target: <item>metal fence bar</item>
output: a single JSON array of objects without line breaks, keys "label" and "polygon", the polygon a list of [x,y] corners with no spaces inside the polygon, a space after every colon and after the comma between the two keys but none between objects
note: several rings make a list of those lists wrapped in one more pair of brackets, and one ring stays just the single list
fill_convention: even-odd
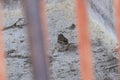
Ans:
[{"label": "metal fence bar", "polygon": [[[4,49],[5,45],[4,47],[4,42],[2,41],[4,41],[3,37],[3,33],[2,28],[3,30],[3,24],[2,26],[3,22],[2,24],[3,18],[2,11],[3,13],[2,8],[0,3],[0,80],[7,80],[7,75],[6,70],[7,66],[6,68],[5,54]],[[1,3],[1,0],[0,1]]]},{"label": "metal fence bar", "polygon": [[116,27],[115,25],[117,36],[117,37],[119,41],[120,44],[120,0],[114,0],[114,4],[115,14],[115,23]]},{"label": "metal fence bar", "polygon": [[93,75],[94,71],[92,61],[92,57],[91,46],[89,36],[88,20],[87,11],[86,4],[86,0],[76,0],[76,8],[75,6],[76,10],[76,15],[77,29],[78,43],[78,50],[80,58],[80,67],[82,80],[94,80],[94,73]]},{"label": "metal fence bar", "polygon": [[[120,69],[120,0],[113,0],[114,4],[115,15],[114,13],[115,17],[115,27],[118,41],[119,45],[119,48],[116,50],[119,52],[118,56],[119,54],[119,68]],[[119,71],[120,74],[120,70]]]},{"label": "metal fence bar", "polygon": [[27,18],[28,24],[28,28],[27,26],[29,37],[31,50],[32,56],[31,55],[32,59],[33,69],[34,70],[33,75],[34,73],[34,80],[48,80],[48,72],[47,74],[48,70],[46,57],[46,53],[45,44],[44,44],[46,41],[44,34],[44,32],[45,32],[47,31],[44,31],[44,27],[45,29],[46,25],[44,20],[45,16],[40,14],[44,13],[44,9],[43,5],[46,5],[43,2],[43,0],[24,0],[25,5],[23,6],[25,6],[25,10]]}]

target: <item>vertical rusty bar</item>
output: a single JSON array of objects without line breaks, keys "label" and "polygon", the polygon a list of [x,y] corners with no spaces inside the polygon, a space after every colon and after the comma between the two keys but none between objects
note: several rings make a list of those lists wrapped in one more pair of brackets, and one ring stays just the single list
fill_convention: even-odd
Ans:
[{"label": "vertical rusty bar", "polygon": [[120,0],[114,0],[114,4],[115,14],[115,22],[116,28],[115,26],[116,29],[117,37],[120,43]]},{"label": "vertical rusty bar", "polygon": [[[120,69],[120,0],[113,0],[114,4],[115,16],[115,27],[118,41],[119,45],[119,48],[117,50],[119,53],[118,52],[119,58],[119,69]],[[120,72],[120,70],[118,71]]]},{"label": "vertical rusty bar", "polygon": [[0,80],[7,80],[6,66],[5,55],[4,48],[4,44],[3,39],[4,41],[3,36],[3,31],[2,33],[3,26],[3,22],[2,24],[3,18],[2,11],[1,0],[0,1]]},{"label": "vertical rusty bar", "polygon": [[88,20],[87,11],[86,4],[86,0],[75,0],[76,15],[77,29],[78,43],[78,50],[80,58],[80,67],[82,80],[94,80],[94,73],[92,61],[92,56],[91,47],[89,35]]},{"label": "vertical rusty bar", "polygon": [[47,43],[46,38],[45,39],[46,35],[43,33],[46,33],[45,29],[46,25],[44,19],[45,21],[44,17],[45,19],[45,15],[41,15],[46,12],[44,12],[44,6],[42,6],[46,4],[42,3],[45,1],[41,0],[24,0],[25,5],[23,6],[25,6],[25,10],[28,23],[28,28],[27,26],[29,37],[31,50],[32,56],[31,55],[32,59],[33,68],[34,74],[33,72],[34,78],[34,80],[48,80],[48,68],[47,64],[46,55],[45,43]]}]

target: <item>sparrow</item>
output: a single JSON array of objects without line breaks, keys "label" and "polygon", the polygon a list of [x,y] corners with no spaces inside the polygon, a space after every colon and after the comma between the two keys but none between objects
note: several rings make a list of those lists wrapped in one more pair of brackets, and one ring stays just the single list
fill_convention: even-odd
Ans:
[{"label": "sparrow", "polygon": [[70,27],[70,29],[75,29],[76,25],[74,24],[73,23]]},{"label": "sparrow", "polygon": [[68,40],[63,34],[59,34],[58,37],[57,42],[60,44],[64,45],[68,45],[69,44]]}]

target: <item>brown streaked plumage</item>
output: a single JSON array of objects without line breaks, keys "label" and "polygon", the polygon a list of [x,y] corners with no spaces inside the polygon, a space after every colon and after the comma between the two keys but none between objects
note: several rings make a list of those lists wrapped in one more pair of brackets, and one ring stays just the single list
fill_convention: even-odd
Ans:
[{"label": "brown streaked plumage", "polygon": [[60,44],[64,45],[68,45],[69,44],[68,40],[63,34],[59,34],[58,37],[57,42]]}]

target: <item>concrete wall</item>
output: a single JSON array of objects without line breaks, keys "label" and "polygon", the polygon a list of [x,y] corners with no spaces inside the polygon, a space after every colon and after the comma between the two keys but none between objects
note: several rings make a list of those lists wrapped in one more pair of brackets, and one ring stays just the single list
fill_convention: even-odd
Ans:
[{"label": "concrete wall", "polygon": [[[75,47],[77,47],[77,40],[76,29],[71,29],[70,25],[75,24],[74,6],[74,0],[46,0],[46,8],[48,27],[49,37],[48,39],[50,44],[49,47],[50,71],[51,76],[51,80],[79,80],[80,77],[79,72],[79,65],[78,52],[74,49],[66,51],[59,52],[60,47],[59,46],[57,42],[57,38],[58,34],[62,32],[65,37],[68,38],[69,42],[74,44]],[[115,35],[114,25],[113,10],[112,6],[113,6],[112,0],[89,0],[88,3],[88,12],[91,37],[93,49],[92,49],[94,56],[94,62],[93,62],[95,69],[96,76],[96,80],[119,80],[118,77],[118,64],[117,66],[118,61],[118,57],[113,50],[116,49],[117,45],[117,41]],[[28,44],[27,42],[26,25],[21,28],[14,27],[4,31],[5,37],[6,50],[7,60],[8,70],[9,80],[32,80],[32,75],[30,63],[30,56]],[[18,0],[4,0],[4,26],[5,28],[12,25],[13,24],[20,18],[24,18],[22,8],[20,4],[21,2]],[[19,24],[24,24],[24,21],[20,21]]]}]

